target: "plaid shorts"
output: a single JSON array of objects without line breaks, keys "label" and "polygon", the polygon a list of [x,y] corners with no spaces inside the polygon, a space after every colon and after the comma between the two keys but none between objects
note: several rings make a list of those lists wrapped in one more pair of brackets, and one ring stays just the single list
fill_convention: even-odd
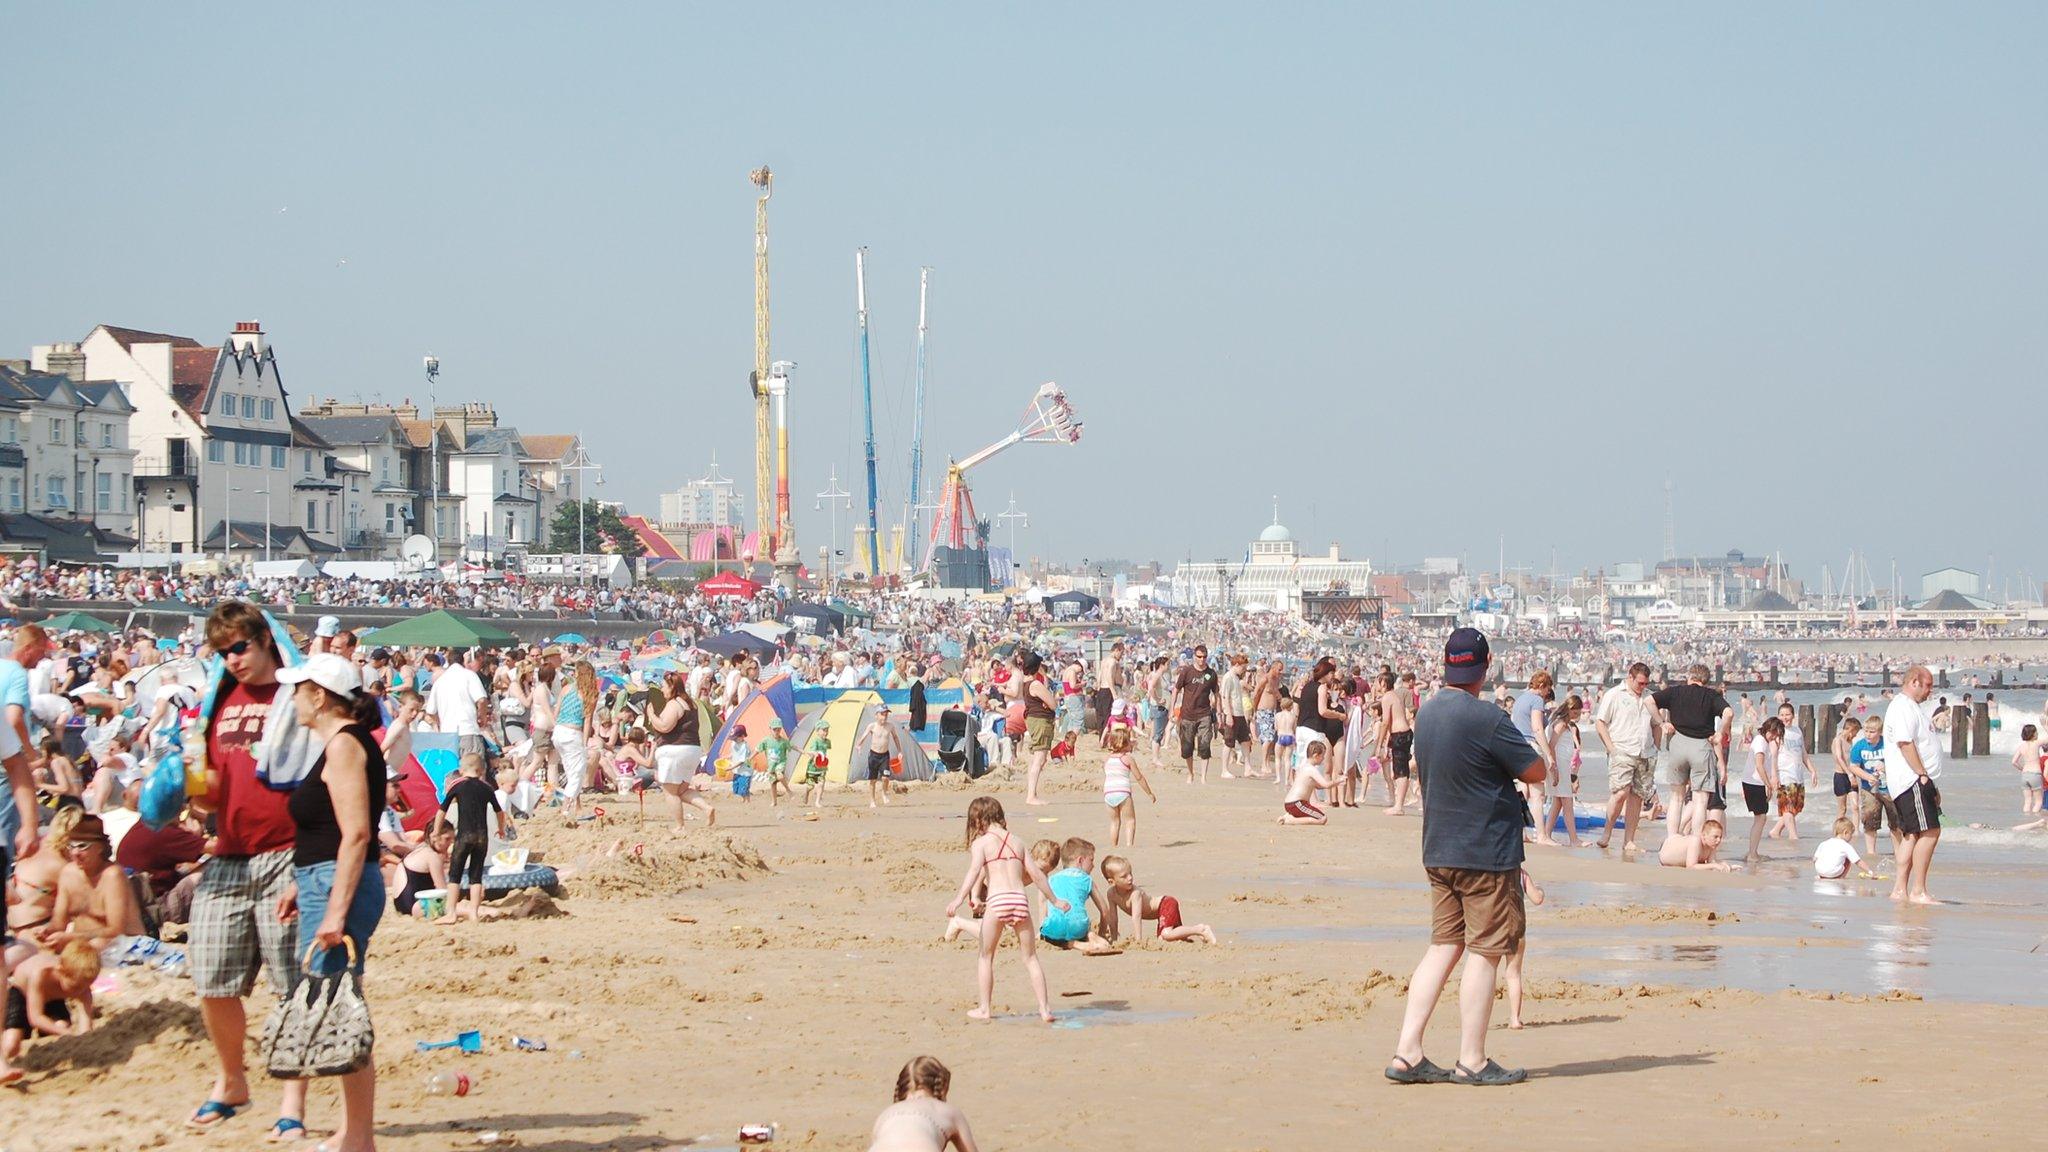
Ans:
[{"label": "plaid shorts", "polygon": [[188,958],[195,991],[202,998],[245,997],[252,991],[259,966],[268,968],[268,982],[282,996],[296,985],[300,970],[296,953],[297,925],[277,919],[276,902],[293,883],[292,850],[286,849],[247,857],[216,857],[205,864],[193,899],[189,929]]}]

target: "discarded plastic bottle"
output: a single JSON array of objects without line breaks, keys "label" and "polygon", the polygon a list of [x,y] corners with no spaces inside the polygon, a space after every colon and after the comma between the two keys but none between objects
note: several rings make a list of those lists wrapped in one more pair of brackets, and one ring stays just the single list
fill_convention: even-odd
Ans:
[{"label": "discarded plastic bottle", "polygon": [[779,1135],[779,1124],[742,1125],[738,1132],[738,1142],[743,1145],[755,1145],[772,1143]]},{"label": "discarded plastic bottle", "polygon": [[548,1051],[548,1043],[543,1039],[519,1037],[515,1036],[512,1041],[515,1049],[521,1051],[544,1052]]},{"label": "discarded plastic bottle", "polygon": [[440,1096],[444,1095],[460,1097],[470,1094],[475,1083],[469,1075],[463,1072],[443,1070],[435,1073],[427,1079],[426,1090],[429,1095]]}]

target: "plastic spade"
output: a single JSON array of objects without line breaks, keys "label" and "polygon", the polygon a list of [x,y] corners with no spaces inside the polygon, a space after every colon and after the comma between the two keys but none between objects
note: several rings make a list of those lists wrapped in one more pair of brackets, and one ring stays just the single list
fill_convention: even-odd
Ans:
[{"label": "plastic spade", "polygon": [[421,1041],[416,1043],[417,1050],[421,1052],[448,1049],[457,1049],[466,1053],[476,1053],[482,1050],[482,1039],[480,1031],[464,1031],[453,1039],[435,1042]]}]

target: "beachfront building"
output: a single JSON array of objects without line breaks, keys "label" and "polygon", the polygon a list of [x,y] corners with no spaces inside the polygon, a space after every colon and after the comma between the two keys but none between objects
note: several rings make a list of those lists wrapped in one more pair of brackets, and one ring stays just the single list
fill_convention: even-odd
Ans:
[{"label": "beachfront building", "polygon": [[135,525],[132,484],[135,452],[129,446],[131,407],[117,382],[87,379],[76,345],[38,346],[31,361],[0,361],[0,517],[0,544],[19,553],[43,553],[46,558],[92,559],[131,547]]},{"label": "beachfront building", "polygon": [[571,434],[529,434],[521,437],[526,454],[521,462],[526,478],[524,486],[535,498],[534,519],[537,540],[544,541],[557,512],[563,507],[573,505],[583,494],[585,472],[573,466],[582,447],[579,436]]},{"label": "beachfront building", "polygon": [[399,418],[387,413],[378,415],[302,415],[296,422],[329,445],[339,473],[349,478],[337,513],[339,540],[352,558],[397,561],[403,543],[418,515],[423,492],[415,486],[415,476],[425,476],[424,468],[415,471],[415,450]]},{"label": "beachfront building", "polygon": [[496,425],[496,414],[483,405],[471,405],[485,410],[474,414],[475,422],[465,422],[461,445],[449,466],[449,490],[461,499],[460,528],[466,560],[486,563],[501,559],[509,548],[530,549],[538,537],[535,513],[539,502],[531,479],[523,465],[528,452],[516,428]]},{"label": "beachfront building", "polygon": [[88,378],[116,381],[132,411],[129,428],[134,449],[134,493],[144,552],[188,555],[225,553],[235,560],[261,559],[267,545],[276,555],[279,541],[305,537],[303,548],[314,555],[339,551],[335,546],[305,535],[292,521],[293,487],[289,460],[294,444],[291,416],[276,357],[259,322],[240,322],[219,345],[207,345],[189,337],[107,325],[98,326],[79,344]]},{"label": "beachfront building", "polygon": [[1242,560],[1186,561],[1178,566],[1171,580],[1172,602],[1180,606],[1274,611],[1298,616],[1302,614],[1305,593],[1370,593],[1373,572],[1369,561],[1343,559],[1338,545],[1332,543],[1324,556],[1303,556],[1290,531],[1278,521],[1277,508],[1274,521],[1249,544]]}]

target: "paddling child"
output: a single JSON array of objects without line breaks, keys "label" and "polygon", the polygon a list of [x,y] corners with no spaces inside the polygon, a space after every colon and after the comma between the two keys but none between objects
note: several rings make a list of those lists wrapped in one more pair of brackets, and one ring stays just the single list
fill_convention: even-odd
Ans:
[{"label": "paddling child", "polygon": [[1659,861],[1662,866],[1704,870],[1733,871],[1733,865],[1714,859],[1725,838],[1725,826],[1718,813],[1710,812],[1697,832],[1683,831],[1666,837],[1659,850]]},{"label": "paddling child", "polygon": [[1276,773],[1283,789],[1292,779],[1299,717],[1297,702],[1292,695],[1282,690],[1274,721],[1276,753]]},{"label": "paddling child", "polygon": [[1005,926],[1015,933],[1043,1022],[1053,1022],[1044,972],[1036,952],[1027,888],[1035,887],[1044,893],[1052,906],[1066,912],[1071,906],[1053,892],[1042,869],[1025,858],[1008,829],[1002,806],[994,797],[977,797],[968,805],[967,838],[971,858],[959,892],[945,910],[950,919],[968,899],[977,882],[986,878],[988,894],[980,924],[980,950],[977,967],[979,1006],[968,1014],[970,1019],[991,1020],[995,950]]},{"label": "paddling child", "polygon": [[1296,770],[1284,796],[1282,814],[1278,821],[1283,824],[1300,824],[1321,825],[1327,822],[1327,815],[1310,800],[1311,796],[1317,789],[1329,789],[1332,785],[1323,770],[1328,751],[1327,741],[1316,739],[1305,745],[1303,762]]},{"label": "paddling child", "polygon": [[869,1152],[944,1152],[949,1147],[959,1152],[978,1152],[966,1116],[947,1101],[951,1073],[938,1059],[928,1056],[918,1056],[905,1065],[897,1079],[893,1104],[879,1114],[872,1129]]},{"label": "paddling child", "polygon": [[[1517,943],[1513,951],[1503,956],[1502,973],[1509,1016],[1507,1028],[1519,1031],[1524,1027],[1521,1012],[1524,991],[1523,964],[1527,949],[1526,933]],[[1519,880],[1529,904],[1540,907],[1545,901],[1544,891],[1524,867],[1519,873]]]},{"label": "paddling child", "polygon": [[1133,780],[1155,804],[1158,800],[1135,757],[1131,755],[1132,735],[1129,728],[1120,728],[1110,733],[1108,740],[1110,754],[1104,762],[1103,773],[1104,804],[1108,807],[1112,830],[1112,848],[1127,842],[1135,848],[1137,836],[1137,818],[1132,786]]},{"label": "paddling child", "polygon": [[1849,771],[1849,751],[1860,737],[1862,724],[1860,720],[1852,716],[1843,718],[1831,748],[1835,766],[1832,781],[1833,791],[1837,804],[1837,819],[1848,816],[1851,798],[1855,791],[1854,780]]},{"label": "paddling child", "polygon": [[1156,937],[1167,942],[1198,940],[1214,945],[1218,940],[1209,924],[1184,924],[1179,903],[1173,896],[1153,896],[1137,886],[1132,865],[1122,856],[1111,855],[1103,858],[1101,872],[1108,889],[1107,896],[1108,910],[1105,914],[1104,937],[1113,941],[1119,938],[1117,913],[1129,915],[1132,920],[1131,943],[1142,945],[1142,924],[1147,919],[1157,921]]},{"label": "paddling child", "polygon": [[1861,866],[1862,859],[1848,839],[1857,831],[1857,822],[1845,817],[1837,817],[1832,828],[1833,836],[1819,845],[1813,858],[1816,877],[1827,879],[1839,879],[1846,878],[1852,866],[1856,866],[1861,877],[1867,879],[1875,878],[1874,874]]},{"label": "paddling child", "polygon": [[2013,767],[2019,772],[2023,795],[2022,814],[2031,815],[2041,813],[2043,805],[2043,744],[2038,738],[2038,727],[2034,724],[2024,724],[2021,730],[2021,741],[2012,760]]}]

